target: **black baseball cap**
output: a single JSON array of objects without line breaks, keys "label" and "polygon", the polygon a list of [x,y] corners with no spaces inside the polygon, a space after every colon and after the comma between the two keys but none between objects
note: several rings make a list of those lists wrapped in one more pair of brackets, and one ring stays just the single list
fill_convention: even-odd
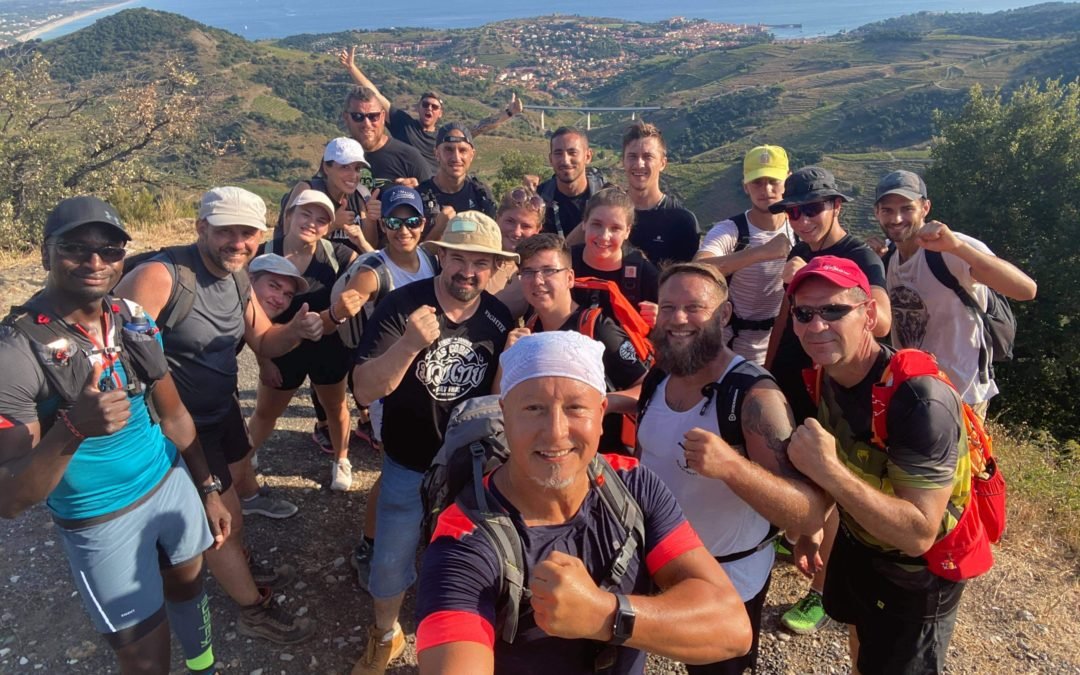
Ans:
[{"label": "black baseball cap", "polygon": [[47,239],[59,236],[84,225],[98,223],[109,226],[126,241],[131,239],[117,212],[111,205],[96,197],[88,195],[83,195],[64,199],[54,208],[47,218],[44,228],[44,237]]},{"label": "black baseball cap", "polygon": [[811,166],[797,170],[785,179],[784,199],[768,207],[771,213],[779,213],[784,211],[787,207],[824,201],[831,198],[838,198],[845,202],[850,202],[851,198],[838,191],[836,179],[831,172],[821,167]]},{"label": "black baseball cap", "polygon": [[460,123],[456,122],[451,122],[441,127],[438,131],[436,137],[436,145],[440,145],[445,142],[454,143],[458,143],[463,142],[475,147],[471,133],[467,127]]}]

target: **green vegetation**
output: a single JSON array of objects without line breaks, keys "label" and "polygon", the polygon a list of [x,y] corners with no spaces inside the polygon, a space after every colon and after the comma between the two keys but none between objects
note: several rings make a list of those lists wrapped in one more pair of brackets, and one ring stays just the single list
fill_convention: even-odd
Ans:
[{"label": "green vegetation", "polygon": [[285,101],[275,96],[263,95],[259,95],[252,101],[251,106],[252,112],[264,115],[274,121],[282,121],[286,122],[293,121],[301,117],[304,113],[292,107]]},{"label": "green vegetation", "polygon": [[977,87],[972,90],[969,102],[955,116],[940,116],[941,138],[932,151],[934,163],[926,174],[936,217],[985,242],[992,250],[1031,273],[1040,286],[1037,300],[1013,305],[1019,325],[1014,361],[997,367],[1002,390],[1024,394],[1006,397],[1004,419],[1023,420],[1038,428],[1047,429],[1060,439],[1080,439],[1080,408],[1076,404],[1076,394],[1080,389],[1080,345],[1075,338],[1080,319],[1080,308],[1075,301],[1080,278],[1080,202],[1076,201],[1080,184],[1080,79],[1064,85],[1057,81],[1024,84],[1008,98],[999,90],[987,93]]}]

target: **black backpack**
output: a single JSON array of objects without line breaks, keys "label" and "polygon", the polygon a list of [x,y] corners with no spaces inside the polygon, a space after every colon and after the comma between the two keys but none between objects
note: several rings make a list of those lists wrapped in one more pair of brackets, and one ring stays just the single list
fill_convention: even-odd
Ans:
[{"label": "black backpack", "polygon": [[[174,282],[168,300],[156,318],[157,325],[166,334],[183,321],[190,313],[194,303],[197,286],[195,267],[199,254],[195,244],[189,245],[171,246],[126,257],[124,262],[123,275],[127,275],[138,266],[149,261],[161,262],[171,267]],[[246,268],[232,273],[241,305],[245,310],[251,297],[251,285]]]},{"label": "black backpack", "polygon": [[[992,362],[1012,361],[1016,335],[1017,323],[1008,299],[1002,294],[987,285],[987,306],[985,311],[949,270],[942,253],[928,250],[923,250],[928,267],[937,281],[953,292],[980,324],[984,338],[980,347],[979,364],[980,381],[984,382],[993,377]],[[883,260],[887,272],[889,263],[896,251],[895,244],[890,246]]]},{"label": "black backpack", "polygon": [[[371,197],[371,192],[367,186],[360,184],[347,199],[347,207],[356,214],[365,210],[365,205]],[[274,229],[274,238],[281,238],[284,234],[284,220],[289,198],[292,193],[292,188],[281,196],[279,203],[278,221]],[[317,190],[329,195],[328,188],[325,177],[317,174],[306,181],[310,189]],[[337,241],[348,242],[348,238],[338,231],[330,233],[329,239]]]},{"label": "black backpack", "polygon": [[[489,492],[484,484],[484,477],[503,463],[509,454],[504,432],[502,413],[497,394],[465,400],[452,411],[442,445],[425,474],[420,489],[424,512],[422,535],[424,541],[430,541],[440,514],[452,504],[456,504],[493,546],[500,560],[502,585],[496,605],[496,629],[503,640],[511,644],[516,635],[523,599],[528,595],[524,553],[519,535],[508,513]],[[631,560],[645,545],[644,517],[638,504],[618,474],[607,461],[597,455],[588,468],[588,475],[604,506],[616,515],[625,532],[625,538],[618,548],[619,554],[605,574],[601,587],[617,587],[625,574]]]},{"label": "black backpack", "polygon": [[[734,448],[745,446],[745,439],[741,425],[741,409],[746,396],[756,383],[765,379],[775,379],[765,369],[751,361],[743,360],[728,371],[720,381],[707,384],[701,389],[705,400],[698,413],[704,415],[710,402],[715,399],[715,408],[720,436]],[[637,423],[639,428],[651,401],[659,385],[669,374],[655,366],[648,373],[642,382],[638,403]],[[754,554],[772,543],[780,534],[779,529],[771,525],[765,538],[753,548],[717,557],[717,561],[723,563],[736,561]],[[640,446],[636,456],[641,457]]]}]

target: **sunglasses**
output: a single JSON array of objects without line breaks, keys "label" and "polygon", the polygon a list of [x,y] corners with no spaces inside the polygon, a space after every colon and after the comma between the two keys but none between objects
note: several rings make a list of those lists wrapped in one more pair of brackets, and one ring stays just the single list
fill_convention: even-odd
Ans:
[{"label": "sunglasses", "polygon": [[423,109],[437,110],[441,109],[441,105],[437,103],[433,103],[425,101],[420,104]]},{"label": "sunglasses", "polygon": [[369,113],[357,112],[348,112],[349,116],[354,122],[359,123],[365,120],[373,124],[378,122],[381,118],[383,114],[382,112],[373,112]]},{"label": "sunglasses", "polygon": [[551,278],[558,273],[564,271],[569,268],[563,267],[558,268],[548,267],[536,269],[530,268],[520,269],[519,275],[523,281],[531,281],[539,277],[546,280]]},{"label": "sunglasses", "polygon": [[535,211],[541,211],[545,209],[545,203],[543,199],[536,194],[532,194],[523,188],[514,188],[510,194],[510,200],[518,206],[525,207]]},{"label": "sunglasses", "polygon": [[833,201],[825,201],[799,205],[789,206],[785,208],[785,212],[790,220],[798,220],[803,217],[810,218],[815,217],[827,209],[833,208]]},{"label": "sunglasses", "polygon": [[88,262],[95,253],[104,263],[111,264],[122,261],[126,254],[126,248],[119,246],[106,246],[96,247],[77,242],[59,241],[54,244],[54,250],[63,258],[83,263]]},{"label": "sunglasses", "polygon": [[415,216],[404,218],[389,216],[381,219],[386,228],[392,231],[396,231],[404,226],[413,229],[421,228],[424,224],[424,219],[419,216]]},{"label": "sunglasses", "polygon": [[826,322],[834,322],[839,320],[846,316],[852,311],[868,302],[868,301],[853,305],[841,304],[830,304],[818,307],[814,307],[801,305],[791,307],[791,313],[794,319],[800,323],[807,324],[811,322],[815,316],[819,316]]}]

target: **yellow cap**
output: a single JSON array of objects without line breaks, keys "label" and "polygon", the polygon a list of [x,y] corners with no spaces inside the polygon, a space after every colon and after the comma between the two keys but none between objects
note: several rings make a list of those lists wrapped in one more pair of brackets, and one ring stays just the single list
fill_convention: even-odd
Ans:
[{"label": "yellow cap", "polygon": [[789,175],[789,163],[787,154],[781,146],[763,145],[752,148],[745,156],[743,164],[743,183],[749,183],[761,177],[766,177],[782,181]]}]

